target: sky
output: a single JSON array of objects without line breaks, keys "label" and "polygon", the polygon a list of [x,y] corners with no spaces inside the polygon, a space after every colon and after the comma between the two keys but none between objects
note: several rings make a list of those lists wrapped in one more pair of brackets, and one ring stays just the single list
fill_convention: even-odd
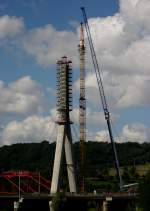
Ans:
[{"label": "sky", "polygon": [[[78,141],[79,131],[78,117],[79,87],[79,58],[78,51],[80,22],[83,18],[79,7],[84,6],[86,10],[91,31],[93,41],[102,76],[106,97],[112,119],[113,132],[116,141],[122,143],[129,141],[142,143],[145,142],[150,142],[150,99],[149,95],[150,85],[150,27],[149,23],[150,5],[150,0],[91,0],[64,0],[60,1],[56,0],[0,0],[0,145],[9,145],[15,143],[19,143],[38,142],[44,140],[52,142],[56,139],[57,129],[55,122],[57,114],[56,109],[56,63],[62,56],[66,55],[73,63],[73,110],[71,113],[71,117],[74,123],[72,130],[74,139]],[[86,80],[87,118],[87,140],[102,141],[109,141],[107,128],[103,113],[90,53],[86,35],[85,33],[86,51]]]}]

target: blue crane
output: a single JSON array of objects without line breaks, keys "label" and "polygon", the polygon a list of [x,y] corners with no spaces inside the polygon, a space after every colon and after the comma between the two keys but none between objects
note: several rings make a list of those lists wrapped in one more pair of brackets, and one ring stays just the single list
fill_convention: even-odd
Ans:
[{"label": "blue crane", "polygon": [[107,102],[106,99],[103,85],[101,75],[100,70],[97,59],[95,51],[91,34],[85,9],[84,7],[81,7],[82,12],[83,16],[84,23],[87,35],[89,45],[91,53],[92,60],[94,67],[95,72],[98,85],[98,87],[102,104],[103,109],[105,118],[107,123],[108,130],[111,143],[114,155],[115,163],[116,170],[119,181],[119,186],[121,191],[123,188],[123,184],[122,177],[121,175],[119,162],[117,152],[115,143],[113,135],[111,123],[110,118],[110,114],[108,108]]}]

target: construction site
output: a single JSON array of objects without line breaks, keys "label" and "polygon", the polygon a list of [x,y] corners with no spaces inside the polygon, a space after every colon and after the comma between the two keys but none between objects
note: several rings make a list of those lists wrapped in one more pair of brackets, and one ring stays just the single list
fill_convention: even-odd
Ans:
[{"label": "construction site", "polygon": [[[126,211],[130,210],[135,211],[137,210],[136,203],[138,196],[138,192],[136,191],[137,183],[131,184],[125,184],[122,178],[119,159],[111,123],[111,117],[105,94],[105,92],[101,75],[101,71],[95,50],[85,9],[83,6],[81,9],[83,20],[80,26],[80,41],[78,46],[78,50],[80,69],[80,82],[79,105],[79,133],[80,157],[78,181],[77,183],[76,170],[74,160],[72,142],[73,144],[72,129],[71,127],[73,123],[70,116],[73,107],[72,102],[73,95],[72,88],[72,70],[73,66],[72,62],[69,58],[69,55],[63,55],[57,62],[57,104],[56,102],[57,115],[56,124],[58,125],[58,129],[53,167],[53,171],[51,181],[47,180],[38,173],[32,173],[28,171],[10,172],[4,172],[0,174],[0,180],[2,181],[0,184],[0,210],[19,211],[28,211],[32,210],[55,211],[76,211],[86,211],[90,210],[101,211]],[[94,189],[92,193],[88,193],[85,186],[85,174],[86,168],[85,164],[86,152],[85,148],[86,138],[86,89],[85,85],[86,67],[86,62],[85,57],[87,48],[89,48],[93,64],[93,68],[97,81],[100,99],[101,99],[100,106],[102,106],[111,145],[114,161],[116,178],[118,185],[118,189],[115,193],[104,189],[103,192],[98,192]],[[62,172],[65,165],[68,178],[68,183],[69,191],[65,192],[61,186]],[[88,41],[88,46],[85,46],[85,34]]]}]

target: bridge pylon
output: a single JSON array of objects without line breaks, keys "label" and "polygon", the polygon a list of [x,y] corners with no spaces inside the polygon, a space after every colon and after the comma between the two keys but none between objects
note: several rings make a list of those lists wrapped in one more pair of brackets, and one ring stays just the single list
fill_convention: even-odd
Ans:
[{"label": "bridge pylon", "polygon": [[71,129],[70,112],[72,109],[72,74],[71,61],[67,59],[68,58],[63,56],[61,60],[57,62],[58,67],[57,70],[57,107],[58,117],[57,121],[58,127],[58,131],[56,145],[54,161],[52,180],[51,187],[51,194],[55,194],[59,191],[60,177],[60,173],[62,162],[63,154],[63,150],[65,153],[66,163],[68,175],[69,184],[70,192],[75,193],[77,192],[76,188],[75,171],[72,153],[72,136]]}]

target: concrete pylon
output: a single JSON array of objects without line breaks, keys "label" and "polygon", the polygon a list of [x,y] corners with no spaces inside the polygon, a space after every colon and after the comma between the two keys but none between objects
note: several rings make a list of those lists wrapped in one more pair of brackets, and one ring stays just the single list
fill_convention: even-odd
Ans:
[{"label": "concrete pylon", "polygon": [[108,202],[107,201],[103,201],[103,209],[101,210],[105,211],[108,211]]},{"label": "concrete pylon", "polygon": [[14,201],[14,211],[18,211],[19,207],[19,202]]},{"label": "concrete pylon", "polygon": [[75,172],[72,153],[72,146],[71,123],[69,113],[71,111],[72,95],[71,97],[72,92],[71,87],[71,70],[72,70],[70,65],[71,61],[68,61],[66,57],[63,57],[58,63],[58,70],[57,74],[58,82],[58,97],[57,104],[58,118],[57,122],[58,126],[58,132],[57,137],[55,154],[53,171],[51,187],[51,194],[55,194],[59,191],[60,175],[61,166],[62,162],[63,154],[65,152],[66,161],[68,176],[70,192],[75,193],[77,192],[76,187]]}]

